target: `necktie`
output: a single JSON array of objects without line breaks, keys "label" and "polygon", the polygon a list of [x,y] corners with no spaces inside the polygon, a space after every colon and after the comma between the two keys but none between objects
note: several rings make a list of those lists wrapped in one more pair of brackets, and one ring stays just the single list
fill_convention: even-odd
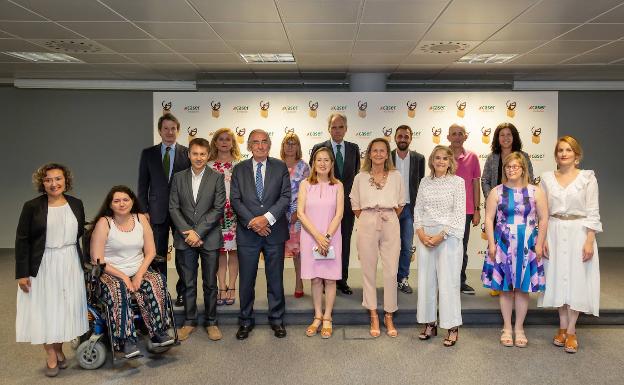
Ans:
[{"label": "necktie", "polygon": [[342,145],[341,144],[337,144],[336,159],[336,164],[337,164],[340,176],[342,176],[344,167],[344,161],[343,156],[341,150]]},{"label": "necktie", "polygon": [[170,153],[171,147],[167,146],[169,147],[166,147],[165,152],[163,159],[163,167],[164,173],[167,179],[168,180],[169,180],[170,166]]},{"label": "necktie", "polygon": [[262,163],[258,163],[257,166],[256,174],[255,178],[256,188],[256,192],[259,200],[262,200],[263,190],[262,168]]}]

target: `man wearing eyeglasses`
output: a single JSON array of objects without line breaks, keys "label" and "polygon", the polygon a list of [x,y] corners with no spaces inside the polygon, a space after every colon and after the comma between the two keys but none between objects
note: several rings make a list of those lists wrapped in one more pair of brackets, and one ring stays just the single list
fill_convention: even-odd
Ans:
[{"label": "man wearing eyeglasses", "polygon": [[457,165],[456,175],[464,179],[466,191],[466,218],[463,242],[463,260],[461,272],[461,293],[475,295],[474,289],[466,283],[466,268],[468,260],[467,249],[470,231],[470,225],[475,226],[479,225],[480,221],[480,182],[481,172],[478,157],[474,152],[464,149],[463,145],[467,138],[465,126],[455,123],[449,127],[447,138],[450,143],[450,147],[453,152]]},{"label": "man wearing eyeglasses", "polygon": [[280,160],[269,156],[271,141],[267,132],[258,128],[249,134],[247,146],[253,157],[243,161],[234,167],[231,181],[230,200],[238,221],[236,236],[239,262],[240,281],[239,286],[240,309],[239,318],[239,328],[235,337],[240,340],[246,339],[255,326],[254,311],[255,285],[260,253],[263,253],[266,274],[268,303],[268,318],[275,337],[282,338],[286,336],[283,320],[285,309],[285,301],[283,284],[284,250],[285,241],[289,238],[288,224],[286,213],[290,205],[291,193],[290,179],[286,164]]}]

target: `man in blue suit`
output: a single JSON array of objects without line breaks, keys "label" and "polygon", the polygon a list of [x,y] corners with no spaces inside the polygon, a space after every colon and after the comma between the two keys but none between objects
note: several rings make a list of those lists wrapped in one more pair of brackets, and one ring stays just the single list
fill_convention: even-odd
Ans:
[{"label": "man in blue suit", "polygon": [[[164,261],[154,261],[153,266],[167,278],[167,264],[166,259],[168,250],[169,230],[174,231],[169,212],[169,196],[172,177],[176,172],[184,170],[190,167],[190,162],[187,147],[176,143],[179,134],[180,124],[176,117],[170,113],[166,113],[158,119],[158,132],[162,139],[161,143],[147,148],[142,151],[140,159],[138,186],[138,197],[141,208],[148,218],[153,231],[157,255],[164,258]],[[176,257],[176,268],[179,278],[176,284],[177,297],[175,306],[183,306],[184,285],[178,259]]]},{"label": "man in blue suit", "polygon": [[236,334],[236,339],[243,340],[247,338],[255,325],[253,307],[255,295],[255,286],[260,252],[264,254],[268,302],[268,318],[275,336],[280,339],[286,336],[283,320],[285,309],[285,301],[283,283],[284,253],[284,243],[289,237],[287,218],[285,214],[290,204],[291,192],[289,174],[286,164],[280,160],[268,156],[272,144],[267,131],[256,129],[249,134],[247,145],[248,150],[252,152],[252,158],[241,162],[234,168],[231,181],[230,201],[238,220],[236,236],[238,252],[240,281],[239,286],[240,309],[239,320],[239,328]]}]

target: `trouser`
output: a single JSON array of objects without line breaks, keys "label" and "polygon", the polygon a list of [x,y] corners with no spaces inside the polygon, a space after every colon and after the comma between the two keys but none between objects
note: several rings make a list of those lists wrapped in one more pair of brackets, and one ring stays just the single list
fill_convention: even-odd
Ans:
[{"label": "trouser", "polygon": [[242,326],[253,326],[255,322],[253,305],[255,300],[255,288],[260,251],[264,256],[266,281],[267,281],[268,315],[269,321],[271,325],[282,325],[285,311],[285,301],[283,283],[284,255],[284,242],[273,244],[268,244],[265,239],[261,239],[261,243],[254,245],[245,245],[237,244],[239,263],[239,293],[240,305],[239,324]]},{"label": "trouser", "polygon": [[414,232],[413,221],[413,204],[411,203],[405,205],[399,218],[401,246],[399,256],[399,261],[397,277],[397,282],[401,282],[405,278],[409,278],[409,270],[411,261]]},{"label": "trouser", "polygon": [[176,258],[179,258],[182,271],[182,278],[184,282],[184,303],[185,317],[184,326],[197,326],[198,314],[196,301],[197,295],[198,261],[201,260],[202,284],[204,299],[205,313],[204,326],[212,326],[217,325],[216,305],[218,288],[217,283],[217,275],[219,250],[206,250],[202,248],[195,248],[191,247],[181,250],[176,250]]},{"label": "trouser", "polygon": [[164,282],[160,274],[149,269],[145,274],[139,289],[134,293],[129,292],[124,282],[119,278],[103,272],[100,278],[100,286],[102,290],[102,298],[108,309],[108,316],[111,326],[114,346],[118,349],[126,339],[136,343],[137,337],[133,319],[133,313],[130,306],[132,293],[136,299],[144,323],[150,336],[163,333],[169,326],[169,319],[166,308],[166,298]]},{"label": "trouser", "polygon": [[461,272],[460,283],[463,285],[466,281],[466,269],[468,261],[467,247],[468,245],[470,232],[471,224],[473,218],[473,214],[467,214],[466,217],[464,233],[463,244],[463,258]]},{"label": "trouser", "polygon": [[[163,275],[166,281],[167,277],[167,259],[170,231],[176,231],[168,215],[165,222],[161,224],[156,224],[150,223],[153,232],[156,250],[156,254],[165,260],[158,262],[154,260],[152,263],[152,267]],[[182,296],[184,289],[184,283],[182,279],[181,269],[178,257],[176,255],[175,260],[175,266],[178,277],[176,284],[176,292],[177,296]]]},{"label": "trouser", "polygon": [[[424,246],[419,240],[417,245],[418,261],[418,286],[417,317],[418,323],[431,323],[437,321],[437,306],[439,293],[439,305],[440,327],[449,329],[462,324],[460,290],[459,271],[461,267],[461,240],[450,235],[446,240],[442,241],[438,246],[431,248]],[[424,229],[427,235],[437,234],[442,231],[442,226],[426,227]]]},{"label": "trouser", "polygon": [[398,309],[397,301],[396,278],[397,273],[400,247],[400,239],[398,235],[400,229],[398,217],[393,209],[368,209],[362,211],[358,219],[357,240],[357,246],[363,277],[363,307],[370,310],[377,310],[376,277],[378,258],[381,257],[383,273],[384,291],[384,311],[392,313]]},{"label": "trouser", "polygon": [[342,279],[337,283],[340,285],[346,285],[348,280],[349,266],[350,253],[351,239],[352,234],[354,225],[354,215],[351,209],[350,205],[344,209],[345,210],[341,223],[342,255],[341,254],[342,262]]}]

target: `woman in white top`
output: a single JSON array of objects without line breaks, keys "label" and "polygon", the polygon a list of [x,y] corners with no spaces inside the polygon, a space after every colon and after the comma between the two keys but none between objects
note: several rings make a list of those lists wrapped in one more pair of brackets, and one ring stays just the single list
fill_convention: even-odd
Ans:
[{"label": "woman in white top", "polygon": [[169,322],[165,303],[166,289],[162,275],[148,268],[155,257],[155,247],[152,230],[146,217],[140,213],[135,194],[127,186],[116,186],[111,189],[94,221],[95,225],[91,238],[91,258],[93,263],[106,263],[105,269],[100,279],[103,298],[108,308],[115,348],[123,352],[126,358],[131,358],[140,354],[136,344],[137,336],[130,307],[131,295],[136,298],[144,322],[154,346],[168,346],[175,342],[167,333]]},{"label": "woman in white top", "polygon": [[575,327],[580,312],[599,316],[600,282],[599,260],[595,234],[602,231],[599,212],[598,185],[593,170],[580,170],[578,166],[582,158],[582,148],[576,139],[570,136],[563,136],[558,141],[554,151],[558,170],[544,173],[541,178],[541,186],[547,195],[550,218],[547,236],[547,247],[546,256],[549,260],[545,263],[546,289],[538,304],[540,306],[558,308],[560,322],[559,331],[552,341],[556,346],[564,346],[565,352],[574,353],[578,350]]},{"label": "woman in white top", "polygon": [[426,340],[437,334],[437,299],[439,294],[439,303],[440,327],[448,329],[448,336],[443,340],[444,346],[454,346],[458,338],[458,326],[462,325],[460,291],[460,277],[463,255],[463,247],[462,243],[465,221],[465,185],[462,178],[455,175],[456,165],[453,153],[448,147],[439,145],[433,149],[428,161],[431,177],[422,179],[417,196],[414,215],[414,227],[419,240],[417,247],[418,263],[418,287],[417,318],[418,322],[427,324],[418,337],[422,340]]}]

